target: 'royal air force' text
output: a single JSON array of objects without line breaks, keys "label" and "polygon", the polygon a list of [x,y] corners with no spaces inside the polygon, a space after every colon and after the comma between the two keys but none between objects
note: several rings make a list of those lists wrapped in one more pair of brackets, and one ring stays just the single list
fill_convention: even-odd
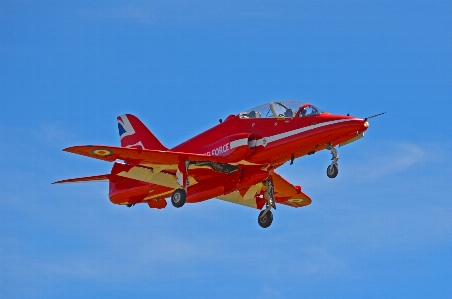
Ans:
[{"label": "'royal air force' text", "polygon": [[212,150],[213,151],[206,152],[205,155],[214,156],[218,156],[228,151],[229,151],[229,143],[228,143],[224,145]]}]

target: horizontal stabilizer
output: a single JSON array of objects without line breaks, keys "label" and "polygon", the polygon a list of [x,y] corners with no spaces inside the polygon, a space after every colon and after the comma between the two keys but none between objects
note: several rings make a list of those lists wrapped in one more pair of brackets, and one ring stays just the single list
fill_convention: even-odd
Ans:
[{"label": "horizontal stabilizer", "polygon": [[[306,206],[311,204],[311,199],[309,196],[302,192],[300,186],[294,186],[274,171],[271,174],[274,187],[275,200],[278,204],[282,204],[296,208]],[[238,191],[234,191],[225,195],[219,196],[216,198],[226,201],[254,208],[261,209],[265,202],[263,195],[264,190],[262,182]]]},{"label": "horizontal stabilizer", "polygon": [[52,183],[52,184],[71,183],[89,182],[93,182],[108,181],[110,176],[109,174],[105,174],[103,175],[89,176],[85,177],[75,178],[70,179],[62,180]]},{"label": "horizontal stabilizer", "polygon": [[297,208],[299,207],[303,207],[308,205],[312,202],[310,197],[306,194],[301,191],[301,187],[292,185],[292,184],[275,172],[272,172],[271,177],[272,175],[272,180],[274,185],[276,201],[279,203],[289,206]]}]

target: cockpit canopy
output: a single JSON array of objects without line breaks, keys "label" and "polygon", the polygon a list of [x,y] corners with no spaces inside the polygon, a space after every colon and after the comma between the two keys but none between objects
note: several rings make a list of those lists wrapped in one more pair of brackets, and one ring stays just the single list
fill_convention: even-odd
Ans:
[{"label": "cockpit canopy", "polygon": [[241,113],[239,115],[240,118],[287,118],[298,117],[311,116],[318,115],[325,112],[314,106],[308,103],[297,101],[279,101],[265,104],[251,109]]}]

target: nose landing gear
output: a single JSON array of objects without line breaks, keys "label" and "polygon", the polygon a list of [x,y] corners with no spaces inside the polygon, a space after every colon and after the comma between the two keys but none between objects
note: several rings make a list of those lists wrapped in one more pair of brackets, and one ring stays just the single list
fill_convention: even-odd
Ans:
[{"label": "nose landing gear", "polygon": [[269,178],[265,181],[266,191],[264,195],[264,196],[266,200],[266,208],[262,211],[260,213],[258,217],[258,221],[259,225],[263,228],[266,228],[270,226],[273,220],[273,214],[271,211],[272,206],[275,210],[276,209],[276,205],[274,195],[274,187],[272,182]]},{"label": "nose landing gear", "polygon": [[327,176],[330,178],[335,178],[338,174],[338,163],[339,157],[336,149],[335,146],[330,143],[327,147],[327,149],[329,149],[332,155],[332,161],[330,165],[328,166],[327,171]]}]

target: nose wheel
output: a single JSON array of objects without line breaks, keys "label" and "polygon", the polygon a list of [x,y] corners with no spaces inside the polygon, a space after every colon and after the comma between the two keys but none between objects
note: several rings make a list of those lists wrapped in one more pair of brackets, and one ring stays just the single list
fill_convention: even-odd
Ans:
[{"label": "nose wheel", "polygon": [[265,182],[266,187],[266,191],[264,195],[264,196],[266,200],[266,208],[262,211],[259,213],[258,220],[259,225],[263,228],[266,228],[270,226],[273,220],[273,213],[271,212],[271,208],[277,209],[276,208],[276,207],[274,195],[274,187],[272,182],[269,178]]},{"label": "nose wheel", "polygon": [[328,166],[327,171],[327,176],[330,178],[335,178],[338,174],[338,165],[334,164],[332,164]]},{"label": "nose wheel", "polygon": [[339,157],[336,149],[335,146],[330,143],[327,147],[332,155],[332,161],[330,165],[328,166],[327,171],[327,176],[330,178],[335,178],[338,174],[338,163]]}]

